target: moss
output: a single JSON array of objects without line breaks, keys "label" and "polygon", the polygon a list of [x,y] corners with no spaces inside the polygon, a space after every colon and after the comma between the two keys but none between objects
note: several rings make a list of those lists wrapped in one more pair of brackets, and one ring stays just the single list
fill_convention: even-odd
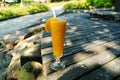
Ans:
[{"label": "moss", "polygon": [[18,79],[19,80],[35,80],[35,78],[33,74],[34,73],[27,72],[25,68],[23,67],[22,67],[19,74]]},{"label": "moss", "polygon": [[[29,61],[31,62],[26,62],[28,63],[24,64],[19,73],[18,80],[37,80],[35,79],[41,80],[46,80],[43,78],[45,78],[44,74],[43,70],[44,72],[43,67],[40,63],[33,61]],[[40,78],[41,79],[39,79],[39,78]]]}]

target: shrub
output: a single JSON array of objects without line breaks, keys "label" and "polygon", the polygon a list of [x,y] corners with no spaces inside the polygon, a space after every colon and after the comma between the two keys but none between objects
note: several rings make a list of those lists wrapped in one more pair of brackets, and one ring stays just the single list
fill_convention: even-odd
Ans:
[{"label": "shrub", "polygon": [[94,4],[94,0],[87,0],[87,2],[89,5],[93,5]]},{"label": "shrub", "polygon": [[65,10],[72,9],[76,9],[77,7],[77,5],[72,3],[69,3],[63,6],[64,11]]},{"label": "shrub", "polygon": [[7,19],[11,17],[17,16],[17,14],[12,12],[14,11],[10,9],[12,8],[7,8],[9,9],[5,8],[1,8],[3,9],[0,9],[0,20],[3,19]]},{"label": "shrub", "polygon": [[34,3],[29,6],[22,7],[18,6],[9,6],[4,8],[0,8],[0,20],[9,19],[7,18],[15,17],[28,14],[35,13],[48,11],[49,9],[46,5],[38,3]]},{"label": "shrub", "polygon": [[104,2],[99,2],[96,4],[95,5],[96,8],[100,8],[104,7]]},{"label": "shrub", "polygon": [[89,7],[89,3],[85,2],[84,3],[79,1],[80,2],[72,2],[65,5],[63,7],[64,10],[73,9],[81,9],[88,8]]},{"label": "shrub", "polygon": [[104,7],[112,7],[114,5],[110,2],[108,2],[104,4]]},{"label": "shrub", "polygon": [[72,1],[70,0],[47,0],[50,2],[56,2],[67,1]]},{"label": "shrub", "polygon": [[27,11],[31,14],[31,13],[44,12],[49,10],[50,9],[46,6],[42,4],[41,5],[37,4],[32,4],[34,5],[30,6],[27,7]]},{"label": "shrub", "polygon": [[73,1],[70,3],[65,4],[63,7],[64,10],[73,9],[85,9],[91,7],[89,6],[93,6],[97,8],[108,7],[112,7],[112,3],[111,0],[76,0],[78,1]]}]

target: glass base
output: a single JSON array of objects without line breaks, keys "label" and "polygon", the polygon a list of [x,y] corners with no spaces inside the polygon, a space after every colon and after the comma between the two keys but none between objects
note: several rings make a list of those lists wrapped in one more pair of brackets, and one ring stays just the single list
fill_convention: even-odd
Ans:
[{"label": "glass base", "polygon": [[62,63],[58,62],[53,62],[55,63],[52,63],[50,67],[51,67],[52,70],[57,70],[66,68],[64,67],[66,66]]}]

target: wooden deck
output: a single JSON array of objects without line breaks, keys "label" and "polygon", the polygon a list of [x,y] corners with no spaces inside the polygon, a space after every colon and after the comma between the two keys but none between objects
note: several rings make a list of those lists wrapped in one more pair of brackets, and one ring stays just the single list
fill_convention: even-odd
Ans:
[{"label": "wooden deck", "polygon": [[[49,66],[54,60],[53,56],[52,55],[52,48],[51,37],[50,32],[43,32],[42,45],[42,51],[43,61],[45,69],[45,71],[47,74],[47,80],[120,80],[120,23],[116,23],[107,21],[93,21],[89,19],[84,19],[82,17],[74,16],[74,18],[69,17],[69,18],[67,16],[70,16],[69,14],[65,17],[67,17],[66,20],[68,21],[66,34],[65,38],[64,53],[62,58],[61,59],[62,62],[66,65],[65,69],[56,71],[51,70]],[[84,20],[84,23],[82,23],[83,21]]]},{"label": "wooden deck", "polygon": [[91,11],[88,13],[92,16],[90,17],[93,17],[99,18],[107,20],[120,21],[120,12],[112,11],[101,11],[95,10],[97,11]]}]

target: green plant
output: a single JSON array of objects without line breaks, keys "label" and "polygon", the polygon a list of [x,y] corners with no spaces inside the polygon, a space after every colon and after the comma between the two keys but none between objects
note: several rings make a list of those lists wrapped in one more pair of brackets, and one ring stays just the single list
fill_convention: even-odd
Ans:
[{"label": "green plant", "polygon": [[89,3],[86,2],[88,1],[83,0],[81,1],[76,1],[69,3],[65,4],[63,7],[64,10],[73,9],[84,9],[89,7]]},{"label": "green plant", "polygon": [[11,7],[12,6],[18,7],[19,5],[19,3],[15,2],[10,2],[6,4],[9,4],[7,5]]},{"label": "green plant", "polygon": [[33,6],[29,6],[28,5],[27,10],[31,15],[31,13],[44,12],[49,10],[50,9],[46,6],[41,4],[42,5],[36,4],[31,5]]},{"label": "green plant", "polygon": [[112,7],[114,5],[110,2],[108,2],[104,4],[104,7]]},{"label": "green plant", "polygon": [[19,16],[33,13],[44,12],[49,10],[49,6],[48,8],[46,5],[38,3],[32,3],[31,5],[22,7],[19,6],[14,4],[15,5],[11,4],[9,4],[13,6],[3,7],[5,8],[0,8],[0,20],[2,20],[10,18]]},{"label": "green plant", "polygon": [[23,2],[28,3],[32,3],[34,1],[32,0],[26,0]]},{"label": "green plant", "polygon": [[104,2],[99,2],[96,4],[95,5],[96,8],[100,8],[104,7]]},{"label": "green plant", "polygon": [[94,4],[94,0],[87,0],[87,2],[89,5],[93,5]]},{"label": "green plant", "polygon": [[75,9],[76,5],[72,3],[69,3],[63,6],[64,11],[65,10],[71,9]]},{"label": "green plant", "polygon": [[13,12],[13,10],[9,8],[10,9],[5,8],[7,9],[0,9],[0,20],[5,19],[6,19],[17,16],[17,14]]},{"label": "green plant", "polygon": [[90,6],[96,7],[97,8],[108,7],[112,7],[113,4],[112,4],[111,0],[79,0],[75,1],[71,1],[71,3],[69,3],[65,4],[63,8],[64,10],[73,9],[85,9],[90,8]]}]

